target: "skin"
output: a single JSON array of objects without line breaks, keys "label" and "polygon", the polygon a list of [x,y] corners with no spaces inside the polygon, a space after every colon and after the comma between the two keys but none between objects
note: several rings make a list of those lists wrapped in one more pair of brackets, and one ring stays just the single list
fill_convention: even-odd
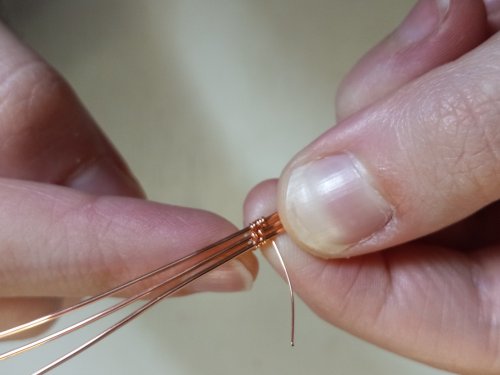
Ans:
[{"label": "skin", "polygon": [[[123,160],[80,103],[68,84],[35,53],[24,46],[4,26],[0,25],[0,258],[0,329],[8,328],[54,311],[83,297],[101,292],[213,242],[234,231],[235,227],[223,218],[204,211],[144,201],[143,191]],[[249,288],[259,268],[254,255],[248,254],[210,274],[183,290],[183,294],[202,291],[235,291]]]},{"label": "skin", "polygon": [[[384,348],[440,368],[463,373],[492,374],[500,372],[500,337],[498,333],[500,282],[500,239],[498,234],[500,178],[499,153],[500,49],[498,0],[451,0],[451,10],[437,32],[417,44],[400,46],[397,32],[387,38],[360,61],[347,76],[337,95],[338,124],[295,156],[283,173],[314,158],[347,150],[360,157],[394,210],[393,225],[378,235],[352,246],[344,259],[321,259],[300,248],[286,235],[278,240],[298,294],[320,317]],[[80,104],[69,87],[50,67],[2,27],[0,31],[0,236],[0,304],[0,322],[5,328],[60,307],[67,299],[92,294],[166,262],[234,230],[234,226],[217,216],[203,211],[145,202],[140,188],[128,168]],[[267,181],[254,188],[245,204],[247,221],[276,210],[277,181]],[[248,277],[242,277],[240,266],[218,271],[214,280],[206,280],[190,291],[209,290],[237,290],[248,286]],[[254,258],[249,256],[240,260],[253,279],[258,269]],[[450,133],[439,131],[444,120],[451,124]],[[272,264],[278,266],[277,260],[267,253]],[[370,91],[363,91],[369,81]]]},{"label": "skin", "polygon": [[[355,244],[334,259],[316,257],[314,249],[299,248],[291,238],[300,238],[300,233],[289,233],[278,240],[296,291],[315,313],[325,320],[381,347],[436,367],[459,373],[476,374],[500,374],[500,238],[498,227],[500,214],[500,35],[495,33],[499,29],[500,1],[452,0],[447,18],[432,35],[413,45],[401,45],[399,33],[404,24],[361,59],[344,80],[337,97],[338,124],[298,153],[285,169],[283,175],[311,160],[347,150],[361,159],[395,212],[390,225],[366,240]],[[261,183],[248,196],[245,207],[247,221],[276,210],[276,197],[282,193],[283,181],[272,180]],[[270,252],[265,254],[279,272],[279,261]]]}]

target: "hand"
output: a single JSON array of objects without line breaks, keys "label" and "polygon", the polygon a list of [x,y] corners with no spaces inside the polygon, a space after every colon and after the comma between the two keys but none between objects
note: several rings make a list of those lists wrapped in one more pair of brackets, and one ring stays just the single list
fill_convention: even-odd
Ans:
[{"label": "hand", "polygon": [[[235,230],[234,226],[218,216],[203,211],[154,203],[143,200],[142,190],[124,162],[79,102],[65,81],[38,56],[20,43],[6,28],[0,25],[0,258],[0,329],[4,329],[56,310],[63,305],[66,297],[77,298],[98,293],[182,256],[224,236]],[[184,293],[206,290],[219,291],[241,290],[250,286],[258,269],[254,255],[248,254],[191,285]]]},{"label": "hand", "polygon": [[[338,124],[300,152],[286,167],[277,186],[275,181],[264,182],[252,191],[246,202],[246,220],[266,214],[278,208],[288,234],[278,239],[298,295],[322,318],[382,347],[437,367],[461,373],[498,374],[500,369],[500,201],[500,33],[493,35],[500,27],[500,1],[488,1],[487,13],[482,1],[466,0],[421,0],[401,26],[357,64],[341,85],[337,102]],[[267,254],[272,264],[280,267],[272,253]]]}]

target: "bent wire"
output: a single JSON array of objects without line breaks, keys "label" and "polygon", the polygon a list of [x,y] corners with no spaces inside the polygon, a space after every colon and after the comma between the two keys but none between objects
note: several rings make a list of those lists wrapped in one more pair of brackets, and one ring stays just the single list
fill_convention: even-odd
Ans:
[{"label": "bent wire", "polygon": [[[35,328],[120,292],[163,273],[169,270],[173,274],[155,285],[149,287],[103,310],[80,321],[41,338],[4,353],[0,355],[0,361],[13,357],[36,348],[86,326],[118,311],[135,302],[147,298],[141,306],[131,313],[80,346],[55,360],[33,374],[44,374],[65,362],[103,339],[159,302],[205,274],[244,253],[260,247],[284,231],[278,213],[254,221],[247,227],[219,241],[179,259],[100,294],[86,299],[75,305],[9,329],[0,332],[0,339],[4,339]],[[292,312],[291,344],[294,345],[294,308],[293,289],[282,256],[273,240],[273,246],[284,269],[290,292]]]}]

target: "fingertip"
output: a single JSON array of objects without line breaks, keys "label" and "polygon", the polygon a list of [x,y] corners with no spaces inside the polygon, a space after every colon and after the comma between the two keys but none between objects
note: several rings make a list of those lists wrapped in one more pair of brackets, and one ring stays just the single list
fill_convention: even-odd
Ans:
[{"label": "fingertip", "polygon": [[247,291],[251,289],[255,280],[258,268],[258,264],[255,255],[248,253],[223,265],[194,281],[182,290],[182,295],[203,292],[236,292]]},{"label": "fingertip", "polygon": [[288,234],[303,248],[313,254],[325,258],[350,257],[349,249],[354,245],[361,242],[383,229],[390,221],[393,215],[393,209],[383,196],[367,169],[353,154],[338,153],[320,158],[287,169],[280,180],[278,199],[278,204],[281,220]]},{"label": "fingertip", "polygon": [[256,256],[252,252],[248,252],[238,257],[235,261],[235,262],[240,264],[243,267],[249,272],[250,279],[250,283],[249,288],[255,280],[258,274],[259,268],[259,264]]},{"label": "fingertip", "polygon": [[277,187],[278,179],[269,179],[260,183],[251,189],[244,202],[244,222],[246,226],[252,221],[260,217],[266,216],[276,212],[277,206],[276,200],[277,196]]},{"label": "fingertip", "polygon": [[437,67],[460,57],[482,43],[488,36],[488,23],[483,2],[474,0],[420,0],[401,24],[387,37],[360,59],[341,83],[337,92],[336,107],[337,120],[341,120],[389,95],[407,83]]}]

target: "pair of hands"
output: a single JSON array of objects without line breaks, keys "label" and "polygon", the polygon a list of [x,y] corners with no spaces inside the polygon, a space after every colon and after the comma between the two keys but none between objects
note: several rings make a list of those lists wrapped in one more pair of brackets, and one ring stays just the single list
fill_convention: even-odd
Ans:
[{"label": "pair of hands", "polygon": [[[497,324],[500,314],[500,236],[497,228],[500,216],[500,38],[500,0],[421,0],[399,28],[370,52],[349,72],[337,96],[338,124],[300,152],[285,169],[279,181],[266,181],[255,188],[246,199],[245,216],[248,221],[278,209],[289,234],[278,239],[298,295],[322,318],[365,339],[403,355],[452,371],[483,374],[500,372],[500,335]],[[70,299],[99,292],[223,236],[236,229],[224,219],[206,212],[144,201],[141,189],[121,159],[80,104],[66,83],[34,54],[20,44],[5,28],[0,28],[0,103],[0,238],[2,257],[0,267],[1,323],[9,327],[58,308]],[[238,290],[249,287],[258,270],[254,255],[248,254],[189,288],[186,292]]]}]

